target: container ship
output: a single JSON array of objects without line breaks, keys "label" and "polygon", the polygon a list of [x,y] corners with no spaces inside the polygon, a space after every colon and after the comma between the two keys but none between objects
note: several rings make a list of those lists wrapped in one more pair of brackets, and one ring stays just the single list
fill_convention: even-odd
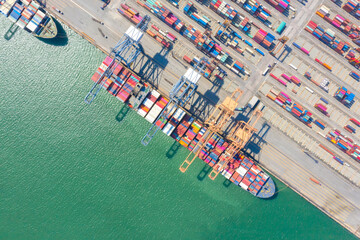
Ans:
[{"label": "container ship", "polygon": [[[190,151],[194,151],[198,144],[207,130],[207,128],[183,109],[168,107],[169,111],[165,116],[159,119],[158,117],[169,102],[168,98],[162,95],[154,89],[150,90],[146,83],[141,83],[141,78],[121,64],[117,64],[113,66],[113,71],[111,77],[104,77],[99,84],[103,83],[103,88],[122,102],[126,103],[150,123],[156,123],[165,134],[173,138]],[[239,153],[232,158],[221,173],[228,180],[246,191],[259,198],[269,198],[273,196],[276,188],[274,183],[270,176],[268,175],[249,158]],[[229,144],[221,135],[214,134],[206,146],[197,156],[212,168],[224,157]],[[91,78],[94,82],[98,82],[100,78],[113,60],[108,55]]]},{"label": "container ship", "polygon": [[43,9],[40,6],[36,1],[28,0],[2,0],[0,3],[0,12],[4,15],[19,27],[23,29],[37,37],[42,38],[48,39],[55,38],[58,32],[56,25],[52,17]]}]

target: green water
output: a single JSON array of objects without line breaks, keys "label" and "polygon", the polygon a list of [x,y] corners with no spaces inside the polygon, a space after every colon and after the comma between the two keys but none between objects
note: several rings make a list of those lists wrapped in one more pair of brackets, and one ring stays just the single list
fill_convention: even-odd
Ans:
[{"label": "green water", "polygon": [[[139,142],[151,124],[130,110],[123,119],[117,122],[116,117],[124,105],[103,90],[90,107],[82,101],[92,84],[90,77],[105,55],[73,32],[66,29],[69,39],[66,46],[53,46],[42,42],[20,30],[9,42],[2,37],[11,23],[0,17],[0,71],[1,75],[0,96],[0,239],[195,239],[356,239],[351,234],[291,190],[287,189],[282,190],[274,200],[259,200],[234,185],[224,186],[224,177],[218,177],[214,182],[207,178],[199,181],[198,176],[205,164],[197,160],[184,175],[178,169],[188,151],[181,147],[175,154],[169,151],[174,141],[160,132],[147,148]],[[275,179],[278,189],[284,189],[284,185]]]}]

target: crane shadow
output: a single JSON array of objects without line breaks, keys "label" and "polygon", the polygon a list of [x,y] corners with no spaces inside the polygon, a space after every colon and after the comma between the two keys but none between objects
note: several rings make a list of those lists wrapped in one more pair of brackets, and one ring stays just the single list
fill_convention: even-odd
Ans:
[{"label": "crane shadow", "polygon": [[122,122],[128,113],[130,109],[130,107],[126,104],[124,104],[122,108],[120,110],[118,114],[116,115],[115,120],[120,123],[121,122]]},{"label": "crane shadow", "polygon": [[262,144],[266,144],[266,142],[265,138],[271,128],[271,126],[266,122],[265,122],[259,131],[255,133],[253,133],[249,140],[244,147],[243,151],[245,155],[251,158],[256,162],[260,162],[259,159],[261,151]]},{"label": "crane shadow", "polygon": [[197,178],[199,181],[203,181],[210,173],[212,170],[212,168],[207,164],[205,162],[203,167],[197,176]]},{"label": "crane shadow", "polygon": [[188,111],[195,116],[195,117],[204,122],[210,115],[213,110],[215,106],[219,101],[218,93],[222,87],[225,81],[221,78],[215,77],[216,78],[209,82],[212,84],[212,87],[209,89],[203,94],[197,91],[194,95],[194,97],[190,99],[189,103],[187,104],[186,109]]},{"label": "crane shadow", "polygon": [[144,52],[141,55],[140,59],[137,60],[131,67],[132,70],[137,72],[140,77],[148,82],[154,86],[158,88],[159,87],[164,70],[167,66],[169,62],[167,58],[172,48],[166,49],[168,48],[163,47],[160,52],[157,53],[152,57],[148,55]]},{"label": "crane shadow", "polygon": [[177,153],[181,147],[182,146],[178,141],[174,141],[170,148],[169,149],[166,153],[166,157],[170,159],[172,159]]},{"label": "crane shadow", "polygon": [[19,25],[18,27],[14,22],[7,31],[4,36],[4,40],[5,39],[8,41],[13,37],[18,30],[19,29]]}]

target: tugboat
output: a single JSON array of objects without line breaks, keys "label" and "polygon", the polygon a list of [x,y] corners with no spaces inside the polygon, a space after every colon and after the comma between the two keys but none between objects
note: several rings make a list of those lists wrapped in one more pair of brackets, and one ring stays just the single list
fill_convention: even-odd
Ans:
[{"label": "tugboat", "polygon": [[4,15],[19,27],[34,35],[36,37],[48,39],[54,38],[57,36],[58,32],[56,25],[53,19],[36,1],[30,0],[0,0],[0,13]]}]

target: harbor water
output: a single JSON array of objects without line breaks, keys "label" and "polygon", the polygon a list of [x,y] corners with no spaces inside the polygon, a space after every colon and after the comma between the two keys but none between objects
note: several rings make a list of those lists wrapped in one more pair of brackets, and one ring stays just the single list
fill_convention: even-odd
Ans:
[{"label": "harbor water", "polygon": [[105,55],[68,28],[64,27],[69,40],[64,44],[51,44],[38,40],[20,29],[9,41],[3,37],[12,23],[1,16],[0,21],[0,128],[0,239],[183,239],[356,239],[353,235],[276,179],[275,183],[280,191],[275,198],[268,200],[258,199],[233,184],[228,185],[221,175],[213,182],[203,173],[208,170],[202,161],[197,160],[184,175],[178,168],[189,152],[160,132],[147,147],[142,146],[140,141],[151,124],[103,90],[91,105],[85,104],[83,99],[92,84],[90,78],[103,59]]}]

